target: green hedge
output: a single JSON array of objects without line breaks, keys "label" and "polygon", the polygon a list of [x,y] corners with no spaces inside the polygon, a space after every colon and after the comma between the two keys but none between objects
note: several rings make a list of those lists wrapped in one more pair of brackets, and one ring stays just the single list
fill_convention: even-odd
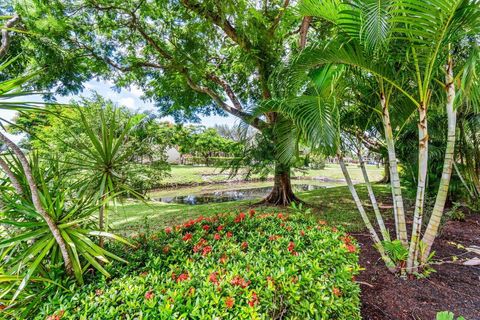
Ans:
[{"label": "green hedge", "polygon": [[199,218],[157,234],[142,237],[137,248],[122,254],[130,261],[129,265],[114,264],[109,270],[116,276],[112,279],[99,278],[70,295],[60,294],[45,299],[38,319],[61,315],[61,319],[269,319],[281,317],[287,319],[359,319],[359,287],[353,280],[359,269],[357,250],[354,241],[343,233],[320,222],[300,216],[261,214],[251,211],[246,214],[216,216],[212,218]]}]

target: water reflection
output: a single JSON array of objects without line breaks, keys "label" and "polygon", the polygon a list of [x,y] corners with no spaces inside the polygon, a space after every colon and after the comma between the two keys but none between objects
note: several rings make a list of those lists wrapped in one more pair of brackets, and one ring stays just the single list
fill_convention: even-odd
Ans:
[{"label": "water reflection", "polygon": [[[240,200],[252,200],[264,197],[271,191],[271,187],[258,187],[254,188],[248,188],[237,190],[228,190],[211,192],[169,197],[153,197],[154,200],[166,203],[173,203],[195,205],[210,203],[217,203]],[[304,191],[310,191],[322,188],[326,188],[326,186],[322,186],[305,184],[296,184],[291,186],[295,192]]]}]

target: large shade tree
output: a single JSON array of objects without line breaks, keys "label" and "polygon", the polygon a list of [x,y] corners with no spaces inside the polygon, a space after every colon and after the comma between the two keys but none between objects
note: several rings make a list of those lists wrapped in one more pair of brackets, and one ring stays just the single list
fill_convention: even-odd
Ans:
[{"label": "large shade tree", "polygon": [[[22,27],[29,32],[21,36],[16,48],[21,48],[31,62],[50,66],[38,85],[55,89],[60,93],[75,92],[82,89],[82,83],[97,76],[112,80],[117,87],[139,86],[145,93],[144,97],[153,101],[162,113],[172,115],[178,120],[198,120],[199,114],[230,114],[246,122],[269,137],[273,146],[279,139],[276,126],[282,117],[278,113],[268,112],[258,115],[248,112],[253,108],[272,98],[271,76],[275,69],[284,63],[290,55],[304,47],[311,19],[294,14],[295,1],[284,0],[266,1],[224,1],[164,0],[158,1],[86,0],[82,1],[50,1],[47,5],[40,1],[18,2],[14,9],[21,17]],[[275,185],[266,202],[277,204],[285,204],[297,200],[290,186],[290,166],[277,160],[275,168]],[[317,38],[325,37],[329,33],[316,28]]]}]

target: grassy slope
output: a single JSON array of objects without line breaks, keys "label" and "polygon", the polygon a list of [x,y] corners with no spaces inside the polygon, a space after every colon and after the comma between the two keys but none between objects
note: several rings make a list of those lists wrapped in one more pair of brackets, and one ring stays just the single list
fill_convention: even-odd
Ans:
[{"label": "grassy slope", "polygon": [[[118,207],[117,212],[110,215],[110,221],[113,228],[120,234],[143,232],[162,228],[169,225],[177,224],[188,219],[202,215],[206,216],[226,212],[235,212],[253,207],[255,201],[237,201],[214,204],[209,204],[190,206],[192,205],[152,203],[130,202]],[[336,188],[321,189],[300,193],[300,197],[312,208],[312,213],[332,224],[344,226],[350,232],[363,230],[363,225],[347,187],[334,187]],[[386,185],[374,185],[381,208],[384,201],[388,202],[390,198],[390,188]],[[373,214],[368,201],[368,195],[364,186],[357,186],[358,191],[373,219]],[[282,209],[271,207],[260,207],[264,210],[273,210],[278,211]],[[386,208],[386,218],[391,210]],[[285,207],[285,211],[290,210]]]}]

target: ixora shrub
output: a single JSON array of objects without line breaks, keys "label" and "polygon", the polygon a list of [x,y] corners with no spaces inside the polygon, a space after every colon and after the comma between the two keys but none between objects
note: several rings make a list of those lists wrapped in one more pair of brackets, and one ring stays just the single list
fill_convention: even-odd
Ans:
[{"label": "ixora shrub", "polygon": [[38,318],[63,319],[294,319],[359,319],[359,287],[353,280],[359,269],[356,244],[349,236],[320,222],[298,215],[286,216],[282,214],[259,214],[252,210],[248,214],[220,215],[210,218],[199,218],[175,227],[169,227],[158,234],[141,238],[138,247],[122,255],[131,263],[127,266],[114,263],[109,271],[116,276],[111,280],[100,277],[75,293],[67,295],[58,294],[46,299]]}]

